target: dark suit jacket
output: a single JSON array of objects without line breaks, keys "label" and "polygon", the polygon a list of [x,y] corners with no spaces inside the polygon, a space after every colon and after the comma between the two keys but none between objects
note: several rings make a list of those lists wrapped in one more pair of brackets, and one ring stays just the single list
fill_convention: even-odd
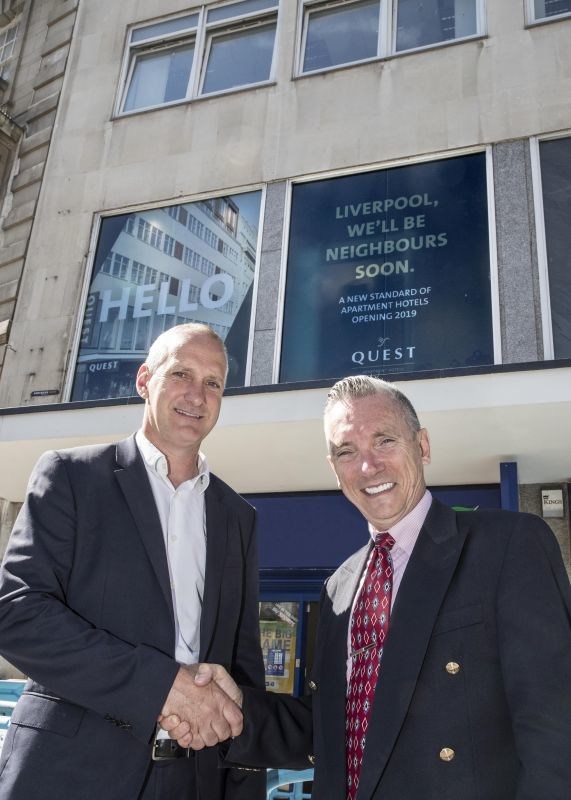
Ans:
[{"label": "dark suit jacket", "polygon": [[[407,567],[393,608],[367,738],[357,800],[568,800],[571,795],[571,594],[557,542],[548,527],[536,516],[503,512],[458,513],[434,500]],[[232,745],[228,756],[232,761],[277,767],[306,768],[315,761],[314,800],[345,800],[345,709],[347,634],[351,605],[369,551],[366,547],[344,563],[328,581],[322,599],[311,696],[302,700],[245,690],[245,731]],[[445,761],[439,755],[444,747],[454,750],[453,760]],[[454,661],[461,669],[445,668]]]},{"label": "dark suit jacket", "polygon": [[[63,792],[74,800],[136,800],[148,768],[156,719],[176,675],[174,620],[166,554],[160,522],[143,461],[132,437],[116,445],[85,447],[44,454],[31,477],[28,495],[12,533],[0,575],[0,649],[4,656],[31,678],[14,711],[0,762],[0,800],[61,799]],[[258,583],[254,509],[213,474],[205,495],[207,538],[205,587],[201,626],[201,659],[224,663],[236,677],[250,686],[264,686],[264,671],[259,639],[257,592]],[[217,769],[217,750],[212,748],[196,755],[198,779],[208,800],[251,800],[263,797],[264,775]]]}]

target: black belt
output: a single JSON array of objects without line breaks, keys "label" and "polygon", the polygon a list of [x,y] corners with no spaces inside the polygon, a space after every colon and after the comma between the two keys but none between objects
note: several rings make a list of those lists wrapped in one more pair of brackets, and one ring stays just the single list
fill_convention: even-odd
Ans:
[{"label": "black belt", "polygon": [[162,738],[160,739],[155,739],[153,743],[152,758],[153,761],[160,761],[177,759],[182,758],[190,758],[195,752],[189,748],[182,748],[176,741],[169,738]]}]

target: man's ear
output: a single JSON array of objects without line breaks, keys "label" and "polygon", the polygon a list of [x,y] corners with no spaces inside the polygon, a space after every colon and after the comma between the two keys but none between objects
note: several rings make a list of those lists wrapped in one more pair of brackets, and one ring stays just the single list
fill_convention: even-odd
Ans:
[{"label": "man's ear", "polygon": [[147,384],[151,374],[146,364],[142,364],[139,368],[137,373],[136,380],[136,388],[138,393],[141,397],[145,399],[148,397],[148,393]]},{"label": "man's ear", "polygon": [[418,439],[421,451],[422,462],[425,464],[430,464],[431,460],[430,447],[430,441],[428,432],[426,428],[421,428],[418,434]]}]

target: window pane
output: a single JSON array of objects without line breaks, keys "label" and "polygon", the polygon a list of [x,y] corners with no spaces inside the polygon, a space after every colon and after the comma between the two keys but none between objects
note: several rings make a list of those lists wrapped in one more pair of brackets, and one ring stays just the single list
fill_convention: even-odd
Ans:
[{"label": "window pane", "polygon": [[367,0],[369,1],[348,6],[342,6],[311,13],[307,16],[307,27],[303,66],[304,72],[320,69],[370,58],[377,56],[379,24],[379,0]]},{"label": "window pane", "polygon": [[207,23],[228,19],[254,12],[266,10],[277,6],[277,0],[242,0],[242,2],[238,2],[234,4],[224,6],[220,8],[213,9],[208,11],[207,19]]},{"label": "window pane", "polygon": [[184,98],[186,96],[194,52],[194,44],[190,44],[183,47],[145,54],[137,57],[123,111],[154,106]]},{"label": "window pane", "polygon": [[540,143],[542,183],[545,225],[554,349],[555,358],[571,358],[571,227],[569,223],[571,216],[571,137]]},{"label": "window pane", "polygon": [[196,27],[198,20],[198,14],[193,14],[138,28],[132,31],[131,38],[132,43],[141,41],[146,39],[164,36],[191,28]]},{"label": "window pane", "polygon": [[535,19],[541,19],[566,13],[571,13],[571,0],[535,0]]},{"label": "window pane", "polygon": [[398,5],[397,31],[396,50],[400,51],[460,38],[477,33],[476,0],[399,0]]},{"label": "window pane", "polygon": [[275,24],[265,27],[260,27],[212,38],[204,82],[202,90],[204,94],[240,86],[258,83],[269,79],[271,67],[275,34]]}]

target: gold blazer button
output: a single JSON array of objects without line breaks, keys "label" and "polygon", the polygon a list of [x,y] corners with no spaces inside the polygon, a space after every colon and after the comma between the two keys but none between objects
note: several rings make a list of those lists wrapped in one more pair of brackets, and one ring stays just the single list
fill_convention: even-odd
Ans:
[{"label": "gold blazer button", "polygon": [[441,749],[439,756],[441,760],[448,762],[454,759],[455,755],[455,751],[450,748],[446,747]]},{"label": "gold blazer button", "polygon": [[453,661],[451,661],[446,664],[445,669],[448,674],[453,675],[457,675],[460,670],[460,666],[457,662]]},{"label": "gold blazer button", "polygon": [[316,756],[312,754],[311,753],[308,757],[309,762],[313,765],[315,765],[316,761]]}]

